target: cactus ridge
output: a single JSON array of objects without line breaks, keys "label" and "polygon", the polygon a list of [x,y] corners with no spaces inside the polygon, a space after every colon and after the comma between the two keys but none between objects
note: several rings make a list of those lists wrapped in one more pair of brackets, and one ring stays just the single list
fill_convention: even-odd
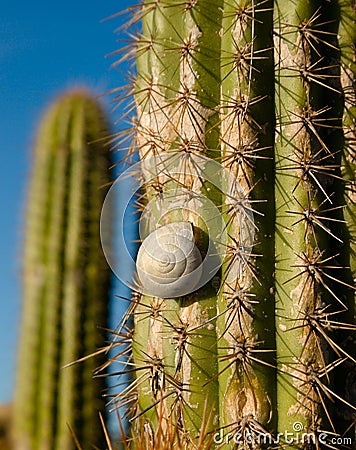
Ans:
[{"label": "cactus ridge", "polygon": [[[143,165],[138,175],[142,188],[136,204],[143,214],[145,234],[170,222],[190,221],[195,229],[195,239],[203,255],[206,250],[209,216],[198,200],[200,195],[209,198],[224,221],[225,236],[222,267],[215,277],[199,290],[179,299],[164,299],[135,292],[117,337],[118,359],[125,357],[123,373],[133,374],[132,382],[116,397],[117,407],[125,406],[132,425],[134,446],[146,441],[147,448],[279,448],[324,448],[317,439],[325,430],[327,437],[326,448],[335,448],[333,436],[354,439],[355,407],[355,244],[355,4],[353,0],[310,1],[194,0],[185,1],[147,0],[129,9],[128,27],[141,27],[125,48],[119,61],[133,60],[135,67],[130,87],[121,97],[125,101],[132,95],[125,114],[132,116],[130,128],[117,138],[128,159],[137,152]],[[196,162],[203,156],[214,160],[235,177],[242,191],[237,192],[223,177],[223,171],[216,174],[224,189],[206,181],[204,167]],[[284,432],[297,432],[295,424],[315,442],[289,442]],[[241,241],[245,224],[251,222],[254,236],[252,250]],[[214,432],[231,438],[218,444],[213,440]],[[344,448],[353,448],[349,439]]]}]

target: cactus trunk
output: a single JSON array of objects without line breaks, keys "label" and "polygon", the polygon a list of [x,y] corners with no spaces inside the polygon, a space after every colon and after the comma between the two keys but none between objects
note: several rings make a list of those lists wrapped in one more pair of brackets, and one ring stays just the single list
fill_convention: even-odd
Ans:
[{"label": "cactus trunk", "polygon": [[[250,204],[241,202],[243,221],[249,220],[249,214],[252,210],[255,214],[254,232],[256,245],[252,256],[242,247],[246,244],[238,238],[241,224],[231,220],[234,195],[230,191],[225,198],[224,213],[229,235],[227,259],[223,267],[222,283],[218,298],[218,318],[217,323],[219,348],[220,426],[234,434],[250,433],[253,428],[259,427],[259,431],[264,432],[272,416],[275,421],[274,407],[275,403],[275,371],[273,367],[275,356],[273,281],[274,267],[267,262],[273,257],[274,230],[273,185],[273,146],[274,134],[273,89],[273,66],[272,35],[269,30],[272,25],[272,2],[266,2],[255,7],[253,2],[237,1],[233,2],[225,1],[222,28],[221,72],[222,76],[221,99],[221,151],[222,165],[233,174],[243,192],[243,196]],[[267,222],[262,218],[266,215],[270,218]]]},{"label": "cactus trunk", "polygon": [[356,39],[356,29],[355,25],[356,17],[356,6],[354,1],[340,1],[340,20],[338,32],[340,51],[340,84],[342,91],[344,104],[342,118],[342,125],[344,141],[342,172],[345,182],[345,219],[348,226],[348,235],[345,239],[349,239],[350,245],[350,266],[353,280],[356,280],[356,191],[356,150],[355,146],[356,134],[355,124],[356,110],[355,76],[356,70],[356,57],[355,53]]},{"label": "cactus trunk", "polygon": [[307,431],[316,430],[320,420],[321,400],[313,388],[311,378],[330,362],[328,355],[321,352],[321,337],[311,332],[307,323],[308,317],[317,311],[330,302],[323,292],[323,260],[328,260],[326,232],[312,222],[312,213],[321,213],[320,204],[329,202],[329,192],[326,186],[328,174],[334,169],[328,167],[328,156],[321,141],[317,110],[321,110],[317,85],[313,80],[313,72],[318,60],[317,51],[302,28],[311,27],[313,16],[321,5],[316,2],[296,2],[292,7],[284,1],[276,1],[276,114],[277,118],[275,152],[276,164],[276,308],[278,312],[277,325],[278,389],[278,406],[279,428],[283,430],[293,430],[293,422],[301,422]]},{"label": "cactus trunk", "polygon": [[[135,321],[132,343],[134,382],[121,396],[137,391],[137,401],[132,408],[132,420],[140,419],[133,435],[139,448],[140,436],[150,448],[216,448],[274,448],[324,448],[321,438],[333,449],[333,437],[353,432],[355,361],[354,279],[355,275],[355,219],[354,84],[355,6],[353,1],[286,0],[242,1],[189,0],[180,2],[168,0],[146,1],[139,6],[132,20],[142,22],[142,33],[137,39],[136,53],[137,75],[134,86],[136,113],[135,145],[141,160],[143,248],[148,234],[173,222],[183,229],[189,221],[193,226],[194,240],[205,262],[210,239],[214,242],[222,267],[196,289],[178,298],[160,298],[162,285],[149,293],[140,274],[132,309]],[[342,381],[345,370],[350,372],[346,384]]]},{"label": "cactus trunk", "polygon": [[100,212],[106,191],[105,185],[110,182],[108,150],[101,140],[106,137],[107,125],[100,107],[86,92],[77,90],[66,94],[53,104],[44,116],[38,135],[34,155],[34,163],[29,193],[26,226],[23,277],[23,311],[20,340],[14,430],[17,448],[22,450],[71,449],[75,447],[69,426],[83,445],[98,445],[103,442],[97,413],[105,411],[101,395],[105,385],[102,381],[92,379],[93,373],[99,363],[97,358],[67,368],[63,366],[95,351],[98,345],[103,345],[105,336],[97,328],[106,326],[110,273],[100,246],[99,227]]},{"label": "cactus trunk", "polygon": [[[144,15],[143,34],[138,50],[137,64],[139,69],[136,85],[136,99],[139,119],[137,141],[144,168],[143,174],[148,200],[158,198],[146,223],[147,232],[153,231],[152,220],[161,224],[177,221],[186,221],[192,223],[203,246],[204,236],[199,227],[203,227],[202,220],[195,212],[194,199],[189,198],[189,186],[198,194],[204,195],[204,185],[197,179],[194,162],[190,157],[192,150],[211,156],[218,147],[218,134],[214,129],[218,114],[214,109],[219,103],[219,91],[220,83],[218,54],[215,49],[219,46],[219,24],[209,18],[219,16],[220,2],[201,2],[194,15],[188,13],[181,15],[182,8],[172,3],[166,7],[148,2],[143,4]],[[194,295],[179,299],[159,299],[142,295],[135,313],[137,327],[142,322],[142,331],[134,341],[134,354],[137,365],[137,385],[140,389],[139,404],[141,411],[145,411],[152,429],[162,428],[160,433],[166,436],[173,417],[181,436],[188,442],[192,443],[201,426],[201,418],[205,411],[212,411],[211,420],[215,422],[218,414],[218,389],[217,380],[213,378],[217,370],[216,333],[208,321],[216,315],[215,289],[209,285],[201,290],[197,302]],[[184,152],[181,160],[164,160],[165,150]],[[205,52],[196,52],[197,47],[209,48],[204,41],[207,37],[217,43]],[[176,208],[169,211],[165,209],[167,198],[176,203]],[[206,60],[215,61],[208,69]],[[171,177],[172,169],[176,171],[176,180]],[[181,59],[176,57],[177,51],[181,51]],[[151,50],[147,49],[147,42],[151,42]],[[213,201],[215,194],[213,190],[210,195]],[[206,388],[203,392],[200,387],[206,384]]]},{"label": "cactus trunk", "polygon": [[[356,5],[354,0],[339,1],[339,8],[340,18],[338,30],[338,36],[340,51],[340,88],[343,99],[342,122],[343,140],[342,163],[341,172],[345,182],[344,191],[344,216],[347,226],[344,241],[350,244],[348,251],[342,252],[344,265],[349,266],[351,270],[347,282],[355,287],[356,281],[356,128],[355,124],[356,110],[356,93],[355,89],[356,59],[355,49],[356,45]],[[356,375],[355,365],[351,362],[347,367],[347,375],[344,384],[339,392],[349,402],[354,405],[356,401],[355,395]],[[355,318],[356,304],[356,296],[355,291],[350,290],[348,297],[349,301],[347,311],[343,312],[342,322],[350,322]],[[355,356],[356,339],[355,335],[349,335],[347,328],[343,333],[340,340],[341,344],[346,347],[349,353]],[[354,410],[348,406],[339,413],[339,421],[348,423],[355,420],[356,415]],[[350,434],[356,442],[356,434],[351,434],[351,429]]]}]

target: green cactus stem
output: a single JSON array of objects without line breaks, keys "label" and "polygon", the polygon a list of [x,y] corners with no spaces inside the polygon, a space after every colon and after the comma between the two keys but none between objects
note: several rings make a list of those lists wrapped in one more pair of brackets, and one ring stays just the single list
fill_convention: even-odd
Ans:
[{"label": "green cactus stem", "polygon": [[[314,434],[316,440],[321,429],[336,432],[331,405],[336,402],[338,407],[347,405],[347,400],[339,398],[337,383],[333,386],[330,381],[332,376],[337,381],[338,367],[346,359],[352,358],[346,350],[339,347],[332,333],[337,325],[326,328],[326,321],[329,316],[349,309],[344,294],[345,289],[352,289],[343,278],[344,267],[338,261],[339,254],[333,250],[342,243],[342,220],[337,218],[342,207],[340,175],[340,128],[336,112],[340,94],[335,66],[328,65],[332,53],[336,53],[334,28],[337,23],[337,14],[333,15],[331,8],[326,15],[327,7],[320,2],[295,2],[293,8],[282,1],[276,1],[276,112],[277,116],[275,153],[276,165],[276,301],[277,327],[278,389],[278,430],[293,430],[296,422],[303,432]],[[340,221],[338,229],[333,225]]]},{"label": "green cactus stem", "polygon": [[99,231],[101,207],[111,179],[109,150],[105,144],[108,129],[103,112],[94,98],[84,90],[74,90],[65,94],[52,104],[42,119],[36,142],[27,209],[23,272],[23,306],[20,338],[15,409],[15,427],[16,448],[25,450],[50,449],[75,449],[69,426],[83,445],[98,445],[103,442],[98,413],[105,411],[101,395],[106,383],[92,379],[94,371],[100,362],[97,358],[63,369],[63,366],[93,352],[104,343],[105,336],[98,327],[106,327],[110,272],[101,249]]},{"label": "green cactus stem", "polygon": [[[330,255],[325,253],[326,241],[324,230],[307,220],[315,211],[319,211],[320,203],[330,200],[325,184],[319,177],[320,172],[327,178],[330,171],[324,162],[327,157],[317,129],[314,133],[318,108],[313,69],[317,62],[313,44],[307,34],[319,17],[316,12],[320,5],[315,2],[296,2],[292,6],[282,1],[276,1],[276,47],[277,51],[276,72],[276,113],[277,117],[275,154],[276,162],[276,293],[277,329],[278,387],[277,395],[278,405],[279,429],[291,431],[296,420],[307,432],[314,432],[320,424],[322,398],[318,397],[321,391],[313,389],[313,377],[322,377],[321,373],[329,363],[329,357],[321,353],[320,337],[308,330],[308,317],[322,308],[322,294],[324,282],[323,265]],[[325,194],[322,201],[318,190]]]},{"label": "green cactus stem", "polygon": [[[135,97],[138,110],[137,131],[137,143],[144,166],[143,180],[146,188],[146,201],[158,198],[152,208],[153,226],[148,222],[148,231],[152,231],[159,225],[179,221],[190,222],[194,227],[194,235],[204,248],[204,224],[201,217],[195,214],[194,199],[189,199],[189,189],[206,196],[205,187],[199,180],[200,169],[191,158],[192,154],[213,155],[218,146],[218,134],[215,128],[218,118],[219,90],[220,82],[218,53],[215,49],[219,47],[219,22],[221,2],[202,1],[194,10],[194,14],[187,8],[173,2],[147,2],[142,4],[143,32],[137,50],[137,61],[138,73],[135,90]],[[166,432],[172,416],[181,434],[188,443],[192,443],[201,426],[201,418],[205,409],[212,412],[211,421],[218,421],[218,384],[213,378],[217,370],[216,339],[215,328],[209,322],[216,314],[215,290],[210,284],[200,291],[198,302],[195,294],[176,299],[159,299],[145,295],[141,296],[134,314],[137,327],[141,327],[141,331],[136,337],[133,344],[139,395],[138,403],[141,411],[145,411],[146,426],[156,430],[159,425]],[[159,159],[168,151],[183,152],[183,157],[177,161],[173,158]],[[175,200],[181,206],[165,210],[165,202],[159,203],[161,198]],[[213,188],[208,196],[214,201],[217,194]],[[171,175],[173,168],[176,172],[175,178]]]},{"label": "green cactus stem", "polygon": [[251,427],[263,433],[275,427],[275,372],[274,368],[275,352],[273,279],[274,267],[267,262],[273,259],[274,249],[274,208],[269,205],[274,205],[273,160],[274,123],[273,98],[274,81],[273,72],[272,9],[272,1],[255,6],[253,2],[225,1],[223,10],[221,63],[222,81],[221,112],[221,150],[222,164],[233,173],[250,204],[241,208],[251,208],[255,213],[255,246],[251,256],[243,251],[243,243],[238,237],[241,224],[231,221],[233,197],[228,195],[225,199],[226,222],[231,224],[228,229],[230,238],[227,261],[223,267],[222,284],[218,301],[218,328],[220,407],[220,426],[232,433],[242,434],[251,432]]},{"label": "green cactus stem", "polygon": [[[349,252],[340,252],[343,256],[343,264],[350,267],[351,272],[347,282],[351,285],[356,286],[356,128],[355,124],[356,116],[356,92],[355,88],[356,58],[355,50],[356,46],[356,6],[355,1],[340,0],[338,4],[340,12],[340,19],[338,33],[338,40],[340,51],[340,86],[343,98],[342,127],[344,142],[341,172],[345,182],[344,199],[345,206],[344,214],[347,230],[344,241],[349,245]],[[338,393],[343,396],[351,403],[355,404],[356,367],[354,363],[350,363],[348,366],[346,379]],[[355,333],[351,334],[348,329],[342,333],[340,341],[342,346],[346,347],[349,353],[356,359],[356,338]],[[351,323],[355,317],[356,305],[356,298],[355,291],[349,290],[348,295],[348,311],[344,311],[341,321]],[[349,422],[354,423],[356,416],[355,411],[350,408],[344,408],[336,414],[345,429]],[[356,439],[351,429],[349,435]],[[340,377],[346,373],[341,374],[342,368],[340,368]]]},{"label": "green cactus stem", "polygon": [[[352,387],[342,387],[342,372],[354,373],[356,359],[349,342],[355,332],[354,305],[355,251],[354,146],[354,1],[221,0],[145,0],[137,6],[131,23],[140,22],[142,31],[134,41],[137,76],[134,82],[135,136],[134,146],[141,160],[141,244],[137,265],[138,285],[132,301],[133,329],[124,321],[133,344],[129,372],[136,374],[133,382],[118,398],[119,405],[133,401],[130,410],[135,447],[146,441],[148,448],[270,448],[303,449],[318,448],[317,440],[324,430],[332,449],[332,438],[352,431],[355,412]],[[180,297],[163,295],[168,287],[154,279],[147,291],[140,266],[145,244],[159,229],[173,247],[179,229],[189,229],[189,223],[204,263],[210,241],[214,242],[222,266],[207,282]],[[337,410],[348,411],[342,424]]]},{"label": "green cactus stem", "polygon": [[344,101],[344,109],[342,122],[344,137],[344,150],[342,171],[346,184],[346,200],[345,217],[348,227],[351,251],[350,263],[353,280],[356,279],[356,185],[355,177],[356,171],[356,159],[355,138],[356,140],[355,121],[356,114],[355,89],[356,58],[355,54],[356,38],[356,29],[355,25],[356,15],[356,6],[354,1],[340,1],[340,23],[338,33],[338,37],[340,49],[341,68],[340,81],[342,89]]}]

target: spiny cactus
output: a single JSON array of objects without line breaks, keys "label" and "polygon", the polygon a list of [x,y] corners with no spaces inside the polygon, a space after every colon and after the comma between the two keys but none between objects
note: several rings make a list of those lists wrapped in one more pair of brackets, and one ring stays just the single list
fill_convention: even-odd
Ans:
[{"label": "spiny cactus", "polygon": [[99,328],[107,325],[110,273],[100,245],[99,225],[101,209],[111,177],[109,150],[107,144],[108,126],[101,107],[88,91],[77,89],[64,94],[50,106],[44,115],[39,128],[33,155],[33,166],[28,197],[25,232],[23,274],[23,307],[20,335],[14,422],[15,448],[20,450],[55,449],[69,450],[75,448],[72,433],[83,446],[100,445],[103,441],[98,413],[105,411],[101,396],[106,384],[101,380],[92,380],[93,373],[100,361],[94,358],[67,368],[62,367],[93,352],[104,343],[105,335]]},{"label": "spiny cactus", "polygon": [[[143,241],[137,260],[137,289],[119,335],[125,348],[131,338],[132,357],[123,373],[135,373],[134,381],[118,397],[119,405],[130,402],[134,436],[144,436],[147,448],[205,448],[219,446],[229,448],[335,448],[351,448],[355,417],[355,188],[355,1],[253,0],[145,0],[134,9],[130,24],[141,22],[141,30],[133,43],[137,72],[133,85],[136,114],[134,118],[135,138],[132,150],[140,153],[140,179],[144,192],[139,201],[142,212],[141,237]],[[183,262],[196,272],[196,284],[188,293]],[[192,262],[193,244],[199,249],[203,260],[200,272]],[[215,256],[220,268],[208,263]],[[181,283],[181,292],[176,287],[176,277]],[[134,318],[133,334],[128,320]]]}]

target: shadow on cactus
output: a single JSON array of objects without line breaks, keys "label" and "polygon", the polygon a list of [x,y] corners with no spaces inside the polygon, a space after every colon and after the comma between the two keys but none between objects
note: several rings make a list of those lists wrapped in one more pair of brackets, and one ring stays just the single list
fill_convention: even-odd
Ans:
[{"label": "shadow on cactus", "polygon": [[[86,359],[83,363],[63,369],[65,365],[93,352],[106,341],[104,329],[107,325],[107,313],[111,272],[102,253],[99,230],[101,208],[111,180],[111,158],[108,145],[108,125],[102,109],[91,93],[81,89],[75,89],[64,94],[51,104],[41,121],[33,153],[33,163],[26,210],[23,269],[23,305],[21,321],[14,420],[14,434],[15,448],[23,450],[69,450],[75,448],[72,433],[85,448],[104,445],[104,439],[98,415],[105,410],[102,395],[106,383],[101,379],[93,380],[93,371],[105,360],[101,357]],[[106,223],[106,239],[110,242],[110,223]]]}]

